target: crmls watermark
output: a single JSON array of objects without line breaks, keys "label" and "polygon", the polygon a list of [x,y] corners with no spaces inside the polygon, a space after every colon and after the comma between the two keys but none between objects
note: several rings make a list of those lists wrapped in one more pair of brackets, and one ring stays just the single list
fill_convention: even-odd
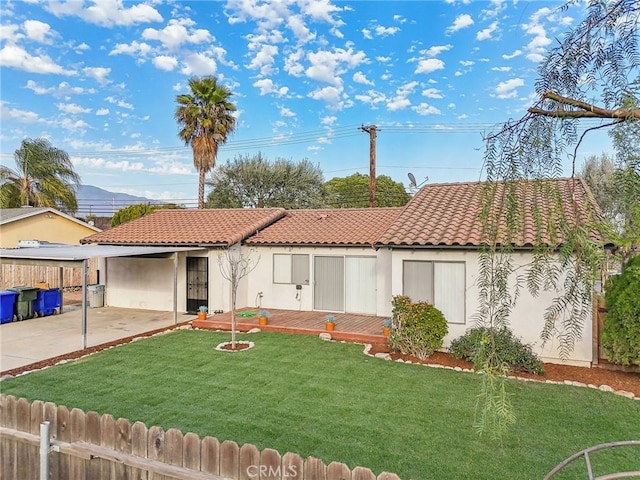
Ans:
[{"label": "crmls watermark", "polygon": [[291,465],[284,467],[280,466],[256,465],[252,465],[246,468],[247,475],[252,478],[258,477],[262,477],[291,478],[296,478],[298,475],[298,469],[296,465]]}]

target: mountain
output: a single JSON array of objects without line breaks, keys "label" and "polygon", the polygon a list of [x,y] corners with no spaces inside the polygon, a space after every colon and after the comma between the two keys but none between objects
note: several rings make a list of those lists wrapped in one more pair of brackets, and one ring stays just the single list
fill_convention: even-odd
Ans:
[{"label": "mountain", "polygon": [[147,203],[155,205],[165,203],[160,201],[142,197],[121,193],[111,192],[95,186],[89,185],[79,185],[76,190],[76,196],[78,204],[78,210],[75,216],[82,217],[90,215],[110,217],[117,211],[127,206],[134,204]]}]

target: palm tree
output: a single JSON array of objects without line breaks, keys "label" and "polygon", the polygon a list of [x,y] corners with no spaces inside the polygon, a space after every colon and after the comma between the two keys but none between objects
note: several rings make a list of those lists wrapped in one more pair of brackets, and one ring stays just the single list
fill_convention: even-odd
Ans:
[{"label": "palm tree", "polygon": [[31,139],[27,138],[22,141],[20,148],[13,153],[17,169],[13,170],[5,166],[0,166],[0,208],[14,208],[22,206],[39,206],[59,208],[73,214],[77,209],[77,200],[75,194],[75,187],[80,181],[80,177],[75,171],[69,156],[65,151],[52,146],[48,140],[43,138]]},{"label": "palm tree", "polygon": [[236,111],[235,105],[228,100],[233,95],[227,88],[218,84],[216,78],[211,75],[203,78],[193,77],[189,80],[190,93],[178,95],[175,100],[178,104],[175,113],[175,117],[180,127],[179,136],[187,145],[191,145],[193,151],[194,165],[199,173],[198,208],[204,208],[204,195],[205,175],[214,167],[219,146],[227,141],[227,137],[235,130],[235,117],[231,114]]}]

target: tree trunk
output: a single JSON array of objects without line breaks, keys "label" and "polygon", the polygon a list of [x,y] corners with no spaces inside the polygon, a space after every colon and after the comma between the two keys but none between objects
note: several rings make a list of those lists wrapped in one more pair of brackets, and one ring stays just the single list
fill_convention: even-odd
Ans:
[{"label": "tree trunk", "polygon": [[199,174],[198,197],[198,208],[202,210],[205,206],[204,199],[205,173],[206,175],[206,173],[205,169],[201,168],[200,170],[199,168]]}]

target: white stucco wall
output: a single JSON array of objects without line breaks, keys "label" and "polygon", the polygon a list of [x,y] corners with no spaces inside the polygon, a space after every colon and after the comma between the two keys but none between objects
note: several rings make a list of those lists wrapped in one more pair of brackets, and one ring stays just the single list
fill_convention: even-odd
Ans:
[{"label": "white stucco wall", "polygon": [[[314,263],[313,256],[360,256],[377,258],[376,272],[377,298],[376,314],[383,315],[379,313],[386,308],[384,304],[386,296],[390,300],[391,285],[390,278],[386,272],[391,263],[391,257],[388,251],[381,260],[379,252],[370,247],[275,247],[259,246],[254,248],[256,256],[260,254],[260,260],[257,266],[248,279],[245,298],[246,306],[251,307],[273,308],[310,311],[314,310],[313,293]],[[277,254],[308,254],[310,263],[310,278],[309,285],[302,285],[302,290],[296,290],[296,286],[292,284],[273,284],[273,255]],[[262,291],[262,299],[257,295]]]},{"label": "white stucco wall", "polygon": [[[392,259],[391,278],[393,295],[401,295],[403,291],[403,260],[413,260],[451,262],[466,262],[466,290],[465,307],[466,319],[465,324],[449,324],[449,331],[445,339],[445,346],[449,345],[452,340],[464,334],[466,330],[475,326],[473,315],[477,312],[479,305],[479,296],[476,282],[479,274],[478,253],[471,251],[416,249],[398,249],[391,252]],[[549,342],[543,347],[540,337],[544,324],[544,312],[555,296],[552,292],[541,292],[537,297],[533,297],[524,285],[521,289],[517,303],[510,316],[510,328],[523,342],[531,344],[535,353],[542,357],[543,361],[561,363],[557,340]],[[577,343],[569,361],[570,364],[588,366],[592,360],[592,324],[590,320],[583,327],[582,339]],[[526,253],[513,253],[515,266],[527,265],[531,260],[532,254]],[[390,304],[389,311],[384,315],[390,315]]]}]

